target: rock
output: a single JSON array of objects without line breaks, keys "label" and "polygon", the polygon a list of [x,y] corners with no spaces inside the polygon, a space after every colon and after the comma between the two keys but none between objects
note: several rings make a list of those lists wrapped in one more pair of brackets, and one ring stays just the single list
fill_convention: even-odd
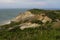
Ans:
[{"label": "rock", "polygon": [[31,12],[27,11],[28,12],[25,12],[19,15],[15,18],[11,21],[18,22],[26,20],[24,19],[32,18],[34,16]]},{"label": "rock", "polygon": [[48,17],[46,15],[42,21],[44,23],[49,22],[53,22],[51,21],[53,20]]},{"label": "rock", "polygon": [[30,23],[24,23],[19,25],[21,26],[20,29],[23,30],[26,28],[35,28],[41,26],[40,24],[32,23],[28,22]]}]

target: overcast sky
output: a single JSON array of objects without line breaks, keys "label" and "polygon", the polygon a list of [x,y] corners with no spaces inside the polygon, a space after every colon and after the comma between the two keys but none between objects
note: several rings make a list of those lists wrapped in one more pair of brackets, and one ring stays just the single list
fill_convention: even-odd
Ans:
[{"label": "overcast sky", "polygon": [[59,8],[60,10],[60,0],[0,0],[0,8]]}]

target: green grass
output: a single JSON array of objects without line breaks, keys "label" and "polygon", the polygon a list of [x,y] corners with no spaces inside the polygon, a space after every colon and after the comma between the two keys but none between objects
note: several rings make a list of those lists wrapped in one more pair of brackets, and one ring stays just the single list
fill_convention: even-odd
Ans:
[{"label": "green grass", "polygon": [[47,29],[37,28],[33,29],[33,28],[22,30],[18,29],[20,28],[17,28],[13,29],[9,31],[6,30],[0,31],[0,40],[60,40],[60,32],[58,30],[54,29],[49,30]]}]

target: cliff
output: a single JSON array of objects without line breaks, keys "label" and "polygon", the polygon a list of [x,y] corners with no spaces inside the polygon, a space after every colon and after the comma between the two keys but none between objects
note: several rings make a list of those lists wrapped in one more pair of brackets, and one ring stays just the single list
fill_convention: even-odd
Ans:
[{"label": "cliff", "polygon": [[[40,13],[40,14],[34,14],[29,11],[26,11],[26,12],[20,14],[20,15],[17,16],[17,17],[10,21],[16,22],[16,23],[20,22],[20,24],[21,26],[20,26],[21,28],[20,29],[22,29],[22,28],[30,28],[30,27],[33,28],[33,27],[37,27],[38,25],[41,25],[42,23],[44,24],[48,22],[51,23],[52,22],[52,19],[47,16],[46,15],[45,13]],[[36,23],[36,21],[42,22],[40,24],[38,22]],[[22,25],[24,25],[23,27]],[[31,23],[31,24],[28,23]],[[31,24],[33,24],[31,25]],[[35,22],[34,21],[35,21]],[[27,23],[27,24],[26,23]],[[21,25],[22,24],[22,25]],[[33,25],[33,26],[32,26]]]},{"label": "cliff", "polygon": [[44,14],[46,13],[36,14],[38,15],[36,15],[30,12],[31,11],[26,11],[26,12],[19,15],[14,19],[13,20],[14,22],[18,22],[27,20],[30,21],[35,20],[39,20],[43,22],[44,23],[48,22],[47,21],[51,22],[53,20]]}]

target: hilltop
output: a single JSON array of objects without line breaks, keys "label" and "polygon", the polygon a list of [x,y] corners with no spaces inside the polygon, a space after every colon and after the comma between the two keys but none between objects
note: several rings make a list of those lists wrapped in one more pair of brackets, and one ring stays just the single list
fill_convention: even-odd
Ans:
[{"label": "hilltop", "polygon": [[[2,33],[0,35],[2,36],[0,38],[1,38],[1,40],[5,40],[6,39],[6,40],[20,40],[21,39],[21,40],[40,40],[41,39],[41,40],[45,40],[45,39],[47,40],[48,39],[48,40],[51,39],[51,40],[55,40],[55,38],[59,37],[60,38],[60,36],[57,36],[58,35],[58,32],[56,30],[58,30],[59,31],[60,30],[60,25],[59,24],[60,24],[60,10],[42,10],[42,9],[31,9],[26,11],[26,12],[23,12],[19,14],[17,16],[10,21],[10,24],[3,25],[0,27],[0,32]],[[53,32],[57,32],[56,34],[56,36],[53,35]],[[51,36],[52,35],[54,38],[50,38]],[[48,34],[48,33],[50,33]],[[3,34],[5,34],[3,35]],[[20,37],[20,36],[22,36]],[[55,31],[54,31],[55,30]],[[46,35],[45,34],[46,34]],[[5,36],[4,36],[5,35]],[[49,35],[49,36],[48,36]],[[45,38],[46,37],[46,38]],[[3,39],[2,39],[3,38]]]}]

